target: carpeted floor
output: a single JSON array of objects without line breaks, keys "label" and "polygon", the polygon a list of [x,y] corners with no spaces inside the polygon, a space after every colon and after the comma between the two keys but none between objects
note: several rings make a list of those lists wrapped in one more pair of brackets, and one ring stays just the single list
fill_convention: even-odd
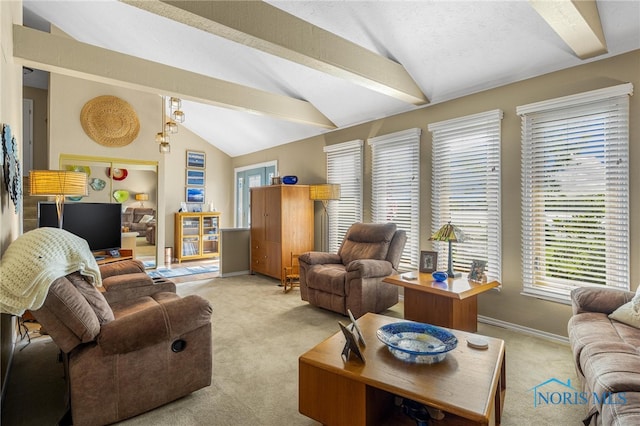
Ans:
[{"label": "carpeted floor", "polygon": [[[284,294],[275,279],[249,275],[245,276],[210,279],[178,284],[178,294],[197,294],[209,300],[213,307],[213,330],[214,364],[212,385],[177,401],[118,424],[127,426],[148,425],[194,426],[199,425],[231,426],[252,425],[313,425],[318,424],[298,413],[297,360],[300,355],[325,338],[338,331],[337,320],[345,321],[344,317],[311,306],[301,300],[298,288]],[[577,384],[570,349],[567,345],[480,323],[479,334],[506,339],[507,389],[502,425],[579,425],[585,407],[565,405],[534,407],[532,388],[552,378]],[[2,411],[2,426],[41,425],[54,425],[64,412],[62,397],[64,388],[61,364],[57,362],[57,348],[47,336],[36,339],[21,350],[23,343],[19,343],[14,358]],[[402,303],[384,313],[389,316],[402,317]]]}]

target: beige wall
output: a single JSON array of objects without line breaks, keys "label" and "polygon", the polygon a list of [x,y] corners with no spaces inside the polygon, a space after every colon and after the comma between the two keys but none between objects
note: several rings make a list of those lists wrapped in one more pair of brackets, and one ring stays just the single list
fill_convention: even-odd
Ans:
[{"label": "beige wall", "polygon": [[[48,165],[52,168],[58,168],[60,154],[71,154],[131,160],[157,161],[159,166],[158,199],[153,202],[158,208],[158,218],[163,218],[165,226],[158,229],[158,249],[174,246],[174,214],[180,207],[180,202],[185,201],[185,162],[187,150],[203,151],[206,155],[206,201],[212,201],[218,210],[222,212],[222,227],[232,226],[233,175],[230,157],[182,126],[178,133],[171,136],[171,153],[167,155],[160,154],[155,139],[156,133],[161,130],[161,96],[57,74],[52,74],[49,92],[50,112],[50,139]],[[83,129],[79,118],[82,108],[86,102],[100,95],[109,95],[116,96],[130,103],[137,114],[140,122],[140,131],[138,137],[131,143],[123,147],[109,147],[101,145],[90,139]],[[139,190],[135,183],[128,177],[120,185],[131,181],[131,187],[122,188],[135,192]],[[160,252],[159,263],[165,259]],[[189,113],[185,108],[186,121]]]},{"label": "beige wall", "polygon": [[[0,7],[0,123],[10,125],[19,145],[22,139],[22,67],[13,61],[13,48],[12,27],[13,23],[22,24],[22,2],[6,2],[2,1]],[[21,229],[19,215],[15,213],[14,206],[2,182],[0,188],[0,255],[2,255],[8,246],[19,234]],[[0,387],[3,393],[9,364],[13,351],[15,339],[15,318],[5,314],[0,314]],[[18,148],[19,159],[22,155],[21,147]]]},{"label": "beige wall", "polygon": [[[431,133],[427,131],[427,125],[431,123],[500,108],[505,112],[502,124],[502,218],[503,287],[500,292],[495,291],[480,296],[479,306],[480,314],[491,318],[557,335],[567,336],[566,325],[571,313],[569,306],[521,295],[520,186],[520,119],[516,114],[516,106],[629,82],[633,83],[637,91],[640,87],[640,50],[630,53],[557,72],[449,101],[424,107],[417,110],[335,131],[316,137],[233,159],[234,168],[264,161],[278,160],[280,170],[297,174],[301,183],[313,183],[326,180],[324,146],[359,139],[364,139],[416,127],[422,129],[421,144],[421,249],[431,249],[430,243],[427,238],[431,224],[430,197],[431,157]],[[631,289],[635,290],[640,280],[640,179],[640,167],[632,167],[630,179],[631,255]],[[630,98],[630,163],[640,165],[640,101],[637,95]],[[364,204],[364,219],[370,221],[371,184],[370,147],[365,143]]]}]

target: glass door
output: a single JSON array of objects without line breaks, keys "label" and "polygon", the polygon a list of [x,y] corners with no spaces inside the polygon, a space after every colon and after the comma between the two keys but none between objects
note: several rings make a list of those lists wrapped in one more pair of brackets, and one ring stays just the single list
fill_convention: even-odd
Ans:
[{"label": "glass door", "polygon": [[237,169],[235,172],[236,176],[236,215],[235,219],[236,227],[242,228],[246,228],[250,227],[251,218],[250,217],[250,192],[248,188],[260,186],[269,185],[272,177],[276,176],[276,162],[260,164]]}]

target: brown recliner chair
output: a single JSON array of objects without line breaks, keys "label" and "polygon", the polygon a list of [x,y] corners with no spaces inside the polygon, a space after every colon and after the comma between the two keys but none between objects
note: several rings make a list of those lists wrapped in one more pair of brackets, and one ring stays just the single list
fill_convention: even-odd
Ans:
[{"label": "brown recliner chair", "polygon": [[398,286],[381,282],[385,277],[397,273],[398,266],[406,241],[406,231],[396,229],[396,225],[392,223],[382,224],[355,223],[347,231],[338,253],[314,252],[302,253],[299,258],[300,270],[300,290],[302,299],[316,306],[347,315],[347,309],[357,318],[368,312],[379,313],[398,303]]},{"label": "brown recliner chair", "polygon": [[121,300],[109,305],[101,293],[77,272],[57,279],[51,284],[43,306],[31,312],[64,354],[68,394],[73,425],[106,425],[146,412],[211,384],[212,373],[211,306],[205,299],[194,295],[181,297],[173,292],[159,292],[136,298]]}]

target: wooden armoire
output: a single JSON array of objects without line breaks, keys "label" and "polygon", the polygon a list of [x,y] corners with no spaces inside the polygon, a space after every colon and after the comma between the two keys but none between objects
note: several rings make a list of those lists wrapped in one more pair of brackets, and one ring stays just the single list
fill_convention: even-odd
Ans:
[{"label": "wooden armoire", "polygon": [[309,197],[309,185],[272,185],[250,188],[251,222],[251,271],[280,279],[285,266],[291,266],[291,255],[313,250],[314,244],[314,209],[313,202]]}]

